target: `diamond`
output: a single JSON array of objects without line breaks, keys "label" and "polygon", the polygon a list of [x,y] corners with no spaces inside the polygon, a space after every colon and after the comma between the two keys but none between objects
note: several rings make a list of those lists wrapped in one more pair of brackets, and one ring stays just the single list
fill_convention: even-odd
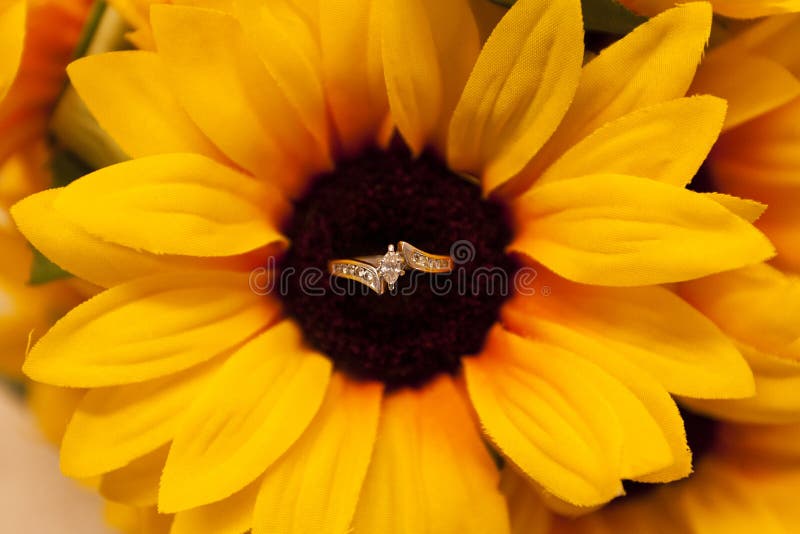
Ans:
[{"label": "diamond", "polygon": [[392,290],[400,275],[401,276],[404,272],[404,262],[402,257],[399,253],[395,251],[393,245],[389,245],[388,251],[378,262],[377,269],[379,274],[388,284]]}]

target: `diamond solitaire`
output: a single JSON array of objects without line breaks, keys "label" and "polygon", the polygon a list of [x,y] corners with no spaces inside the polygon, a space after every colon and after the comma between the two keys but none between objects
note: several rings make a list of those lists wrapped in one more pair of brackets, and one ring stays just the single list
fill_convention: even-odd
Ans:
[{"label": "diamond solitaire", "polygon": [[328,266],[330,275],[350,279],[364,284],[379,294],[384,294],[386,284],[390,290],[394,290],[399,277],[403,275],[408,268],[428,273],[447,273],[452,271],[454,263],[450,256],[434,255],[423,251],[404,241],[400,241],[396,250],[395,246],[390,244],[386,253],[382,256],[378,255],[359,257],[352,259],[340,259],[330,261]]}]

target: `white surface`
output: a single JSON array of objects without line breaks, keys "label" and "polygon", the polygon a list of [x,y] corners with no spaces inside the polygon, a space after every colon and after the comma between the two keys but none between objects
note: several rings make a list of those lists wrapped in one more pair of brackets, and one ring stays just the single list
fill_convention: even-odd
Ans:
[{"label": "white surface", "polygon": [[21,402],[0,385],[0,533],[7,534],[116,534],[103,524],[101,499],[60,474],[56,450],[41,438],[30,415],[26,413]]}]

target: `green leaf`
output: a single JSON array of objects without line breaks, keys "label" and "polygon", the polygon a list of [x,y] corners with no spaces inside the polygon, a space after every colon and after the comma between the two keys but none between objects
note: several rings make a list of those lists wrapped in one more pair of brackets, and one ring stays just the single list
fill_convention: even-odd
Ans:
[{"label": "green leaf", "polygon": [[72,275],[48,259],[39,251],[32,247],[33,251],[33,259],[30,272],[29,285],[42,285],[53,281],[71,277]]},{"label": "green leaf", "polygon": [[[614,0],[581,0],[585,31],[589,32],[593,31],[617,35],[625,35],[648,19],[635,14]],[[517,0],[489,0],[495,3],[510,8]]]}]

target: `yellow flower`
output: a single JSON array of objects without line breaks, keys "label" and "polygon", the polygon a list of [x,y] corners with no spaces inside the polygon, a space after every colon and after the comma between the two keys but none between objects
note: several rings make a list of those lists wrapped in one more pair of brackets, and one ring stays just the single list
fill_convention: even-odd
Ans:
[{"label": "yellow flower", "polygon": [[49,176],[44,170],[47,154],[44,144],[48,116],[66,80],[65,68],[72,56],[90,3],[84,0],[35,0],[4,3],[0,10],[0,258],[0,373],[18,377],[29,338],[38,339],[54,321],[79,302],[77,294],[67,283],[57,282],[44,287],[31,287],[28,282],[32,254],[25,240],[15,229],[8,213],[9,207],[20,198],[42,189],[48,184]]},{"label": "yellow flower", "polygon": [[[0,226],[0,255],[3,259],[0,263],[0,374],[17,378],[21,376],[21,369],[27,346],[31,340],[35,340],[42,336],[55,321],[79,302],[79,295],[68,282],[58,281],[43,287],[31,286],[28,283],[32,253],[24,239],[15,231]],[[0,204],[0,222],[4,218],[10,219],[5,208]],[[9,172],[8,165],[4,171]]]},{"label": "yellow flower", "polygon": [[12,2],[4,2],[6,8],[0,7],[0,54],[0,146],[0,163],[13,154],[39,146],[44,142],[49,116],[66,79],[64,69],[73,57],[91,2],[87,0],[19,0]]},{"label": "yellow flower", "polygon": [[705,422],[701,425],[716,425],[705,429],[706,449],[691,478],[660,487],[640,487],[637,494],[624,497],[599,510],[577,518],[561,517],[550,514],[534,492],[512,470],[506,470],[503,483],[512,513],[512,532],[554,534],[613,534],[629,532],[640,534],[697,534],[717,532],[749,534],[759,532],[780,534],[796,532],[800,517],[794,498],[800,486],[800,440],[800,425],[776,426]]},{"label": "yellow flower", "polygon": [[[175,515],[171,533],[222,532],[506,532],[508,519],[497,471],[473,416],[473,405],[487,440],[547,493],[578,506],[599,505],[622,493],[621,479],[666,482],[689,474],[691,461],[679,413],[669,394],[708,398],[751,396],[753,377],[735,346],[709,320],[660,284],[689,280],[761,262],[774,254],[769,241],[738,214],[753,208],[751,202],[685,190],[717,137],[725,112],[725,102],[711,96],[685,97],[709,34],[711,11],[707,3],[688,4],[655,17],[582,68],[583,46],[578,0],[521,0],[507,13],[483,46],[468,2],[405,0],[262,3],[245,0],[226,7],[152,6],[150,20],[157,51],[126,51],[83,58],[68,68],[73,85],[100,123],[133,159],[23,200],[13,208],[14,219],[33,244],[65,270],[108,289],[70,312],[32,349],[25,373],[42,383],[87,389],[62,442],[62,470],[74,477],[102,476],[101,492],[114,500]],[[412,295],[315,295],[289,274],[320,269],[331,258],[362,254],[400,238],[439,252],[458,240],[470,240],[476,254],[461,272],[512,267],[507,251],[535,268],[544,294],[505,296],[485,291],[440,294],[420,285]],[[287,283],[287,289],[265,295],[252,291],[256,272]],[[455,172],[478,176],[485,196]]]},{"label": "yellow flower", "polygon": [[[739,19],[749,19],[766,16],[800,11],[800,1],[796,0],[712,0],[711,3],[715,13],[727,17]],[[679,3],[673,0],[619,0],[622,4],[641,15],[652,16],[672,7]]]},{"label": "yellow flower", "polygon": [[737,344],[754,372],[757,396],[734,401],[684,401],[695,409],[720,417],[741,421],[783,423],[800,420],[800,324],[797,319],[800,308],[800,218],[797,208],[800,203],[800,127],[800,14],[765,19],[709,53],[698,71],[691,91],[711,93],[728,99],[729,109],[723,133],[710,154],[707,166],[712,188],[723,193],[756,199],[769,205],[764,214],[757,208],[751,217],[776,245],[778,256],[768,265],[753,266],[680,285],[679,293],[723,329]]}]

